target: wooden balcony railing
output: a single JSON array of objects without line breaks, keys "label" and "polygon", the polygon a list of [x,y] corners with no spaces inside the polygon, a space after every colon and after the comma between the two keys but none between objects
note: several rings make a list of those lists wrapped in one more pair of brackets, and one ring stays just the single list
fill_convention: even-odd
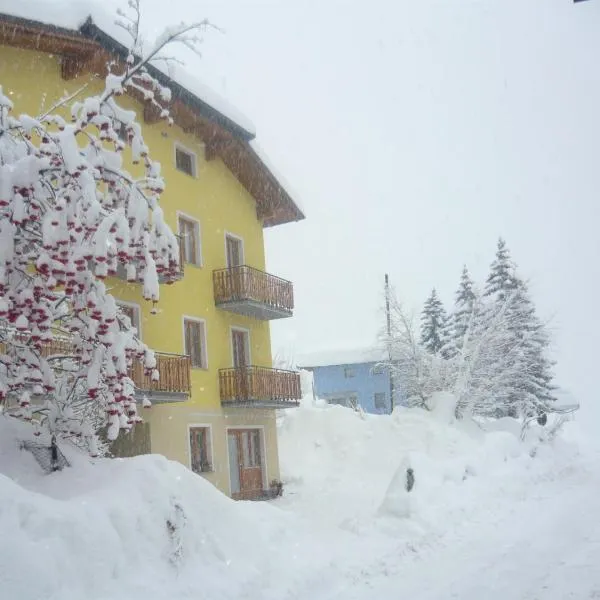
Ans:
[{"label": "wooden balcony railing", "polygon": [[143,365],[138,361],[134,362],[130,376],[138,389],[145,391],[168,393],[184,393],[189,395],[191,391],[191,364],[189,356],[154,352],[160,377],[158,381],[152,381],[150,377],[144,375]]},{"label": "wooden balcony railing", "polygon": [[289,281],[264,272],[249,266],[244,265],[231,268],[213,271],[213,277],[215,300],[216,305],[234,312],[263,319],[270,319],[291,316],[294,307],[293,284]]},{"label": "wooden balcony railing", "polygon": [[254,366],[222,369],[219,372],[221,402],[225,405],[236,406],[250,406],[282,408],[297,406],[301,395],[300,376],[297,372]]},{"label": "wooden balcony railing", "polygon": [[[135,385],[140,391],[180,394],[190,395],[191,389],[191,365],[189,356],[154,352],[160,377],[158,381],[152,381],[150,377],[144,375],[144,369],[140,361],[135,361],[130,370],[129,374]],[[74,354],[70,341],[65,338],[57,338],[42,346],[41,353],[44,357],[57,356],[63,356],[68,357]],[[4,344],[0,343],[0,352],[5,351]]]}]

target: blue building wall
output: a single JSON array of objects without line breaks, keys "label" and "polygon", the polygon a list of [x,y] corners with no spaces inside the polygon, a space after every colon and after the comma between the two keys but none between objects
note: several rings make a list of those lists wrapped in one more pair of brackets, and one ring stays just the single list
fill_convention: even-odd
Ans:
[{"label": "blue building wall", "polygon": [[[366,413],[382,413],[386,414],[390,412],[390,384],[389,373],[385,370],[378,372],[374,369],[376,362],[310,367],[314,377],[314,386],[316,396],[328,401],[334,401],[339,398],[349,398],[354,394],[358,403]],[[375,407],[375,393],[385,394],[384,407],[380,409]]]}]

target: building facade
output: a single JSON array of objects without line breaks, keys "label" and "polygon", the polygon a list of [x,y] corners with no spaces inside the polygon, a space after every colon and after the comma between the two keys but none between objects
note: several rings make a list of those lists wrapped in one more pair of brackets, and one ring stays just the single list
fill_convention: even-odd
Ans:
[{"label": "building facade", "polygon": [[367,413],[380,414],[387,414],[391,412],[390,395],[390,373],[379,363],[384,360],[384,355],[378,350],[367,349],[365,350],[337,351],[303,356],[297,362],[298,367],[312,372],[313,376],[314,395],[330,403],[355,408],[359,407]]},{"label": "building facade", "polygon": [[[147,397],[154,406],[142,414],[146,422],[129,437],[120,437],[114,451],[123,456],[144,452],[159,453],[181,462],[235,498],[260,497],[279,476],[275,409],[296,405],[301,393],[298,373],[272,369],[269,320],[293,316],[293,288],[290,282],[265,272],[263,228],[304,219],[302,212],[253,145],[254,131],[218,102],[210,102],[182,80],[175,81],[156,69],[151,73],[174,92],[171,110],[175,123],[171,127],[138,98],[124,97],[118,101],[123,107],[136,111],[153,158],[161,163],[166,189],[161,201],[166,221],[180,237],[182,271],[179,280],[172,285],[162,285],[157,310],[142,298],[141,283],[127,281],[124,274],[106,281],[116,299],[135,325],[142,340],[157,352],[160,381],[151,382],[135,369],[132,374],[140,399]],[[90,19],[76,30],[40,23],[14,15],[0,15],[0,84],[19,112],[37,115],[42,107],[87,84],[86,96],[101,91],[108,59],[124,60],[126,49]]]}]

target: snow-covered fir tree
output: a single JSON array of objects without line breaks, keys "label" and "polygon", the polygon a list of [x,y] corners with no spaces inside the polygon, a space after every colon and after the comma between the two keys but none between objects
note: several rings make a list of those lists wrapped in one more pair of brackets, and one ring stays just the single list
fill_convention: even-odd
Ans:
[{"label": "snow-covered fir tree", "polygon": [[[432,392],[451,389],[457,399],[456,417],[470,414],[488,417],[514,416],[526,418],[551,409],[553,400],[552,363],[548,356],[550,338],[546,328],[537,315],[525,283],[520,279],[503,243],[491,269],[497,275],[489,278],[495,284],[494,292],[484,295],[478,294],[466,268],[463,272],[453,312],[445,322],[443,308],[435,290],[428,300],[422,315],[421,339],[414,334],[412,320],[408,318],[395,298],[391,302],[391,337],[384,342],[391,345],[391,355],[395,357],[388,366],[411,405],[427,408]],[[452,335],[444,339],[447,321]]]},{"label": "snow-covered fir tree", "polygon": [[459,346],[469,326],[476,300],[476,293],[474,287],[474,283],[470,276],[467,266],[465,265],[462,272],[459,287],[456,293],[454,307],[452,315],[453,327],[453,336],[458,347]]},{"label": "snow-covered fir tree", "polygon": [[511,412],[523,415],[532,415],[548,409],[554,400],[552,378],[553,363],[548,356],[550,338],[545,326],[538,317],[525,282],[517,279],[517,287],[508,301],[507,314],[508,327],[514,344],[514,360],[517,367],[511,381],[507,383],[509,389],[509,403]]},{"label": "snow-covered fir tree", "polygon": [[505,299],[511,292],[515,290],[518,284],[515,275],[515,264],[512,262],[509,251],[504,240],[500,237],[497,244],[497,249],[495,258],[491,265],[490,273],[486,281],[484,292],[484,296],[496,296],[501,301]]},{"label": "snow-covered fir tree", "polygon": [[434,288],[425,303],[421,317],[421,342],[425,349],[431,353],[436,354],[440,352],[445,343],[445,336],[447,329],[447,317],[445,309]]},{"label": "snow-covered fir tree", "polygon": [[[196,43],[195,31],[207,23],[169,28],[143,57],[139,36],[140,2],[131,0],[132,17],[120,12],[122,26],[131,34],[133,50],[124,62],[108,63],[104,88],[99,94],[80,98],[81,92],[58,101],[51,109],[36,117],[21,114],[0,88],[0,407],[3,412],[32,422],[38,427],[49,429],[51,434],[83,440],[93,455],[98,452],[96,430],[107,424],[107,439],[115,439],[121,429],[130,428],[139,420],[133,383],[129,376],[133,361],[141,361],[146,375],[158,379],[154,354],[139,338],[128,317],[121,312],[103,281],[122,267],[129,281],[141,283],[145,300],[155,303],[159,301],[159,278],[171,281],[178,272],[178,241],[165,222],[159,200],[165,186],[159,162],[152,160],[135,112],[120,107],[118,97],[135,89],[167,119],[170,92],[150,75],[146,67],[170,42]],[[123,151],[127,143],[134,166],[128,167]],[[121,141],[116,129],[124,126],[128,142]]]}]

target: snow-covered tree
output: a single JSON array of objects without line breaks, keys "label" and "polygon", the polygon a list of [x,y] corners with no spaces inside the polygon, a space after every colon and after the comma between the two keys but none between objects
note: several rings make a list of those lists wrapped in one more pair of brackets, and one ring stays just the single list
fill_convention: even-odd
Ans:
[{"label": "snow-covered tree", "polygon": [[512,292],[517,288],[517,280],[515,276],[515,264],[512,262],[509,251],[504,240],[500,237],[497,244],[497,249],[495,258],[491,265],[490,273],[487,279],[484,292],[484,296],[496,296],[501,302]]},{"label": "snow-covered tree", "polygon": [[502,243],[493,270],[501,275],[489,279],[498,283],[493,293],[479,295],[465,267],[463,271],[453,313],[448,317],[451,335],[446,336],[441,303],[434,292],[429,299],[423,315],[423,324],[420,340],[415,333],[414,320],[406,315],[396,297],[390,297],[390,335],[383,338],[391,358],[386,365],[394,376],[395,386],[410,405],[427,408],[432,394],[437,391],[452,390],[457,400],[456,417],[468,414],[488,417],[517,416],[527,418],[551,409],[553,400],[552,363],[548,357],[549,336],[543,323],[539,320],[525,284],[516,274],[516,269]]},{"label": "snow-covered tree", "polygon": [[447,330],[447,314],[441,301],[438,297],[435,289],[433,289],[430,296],[426,301],[421,316],[421,342],[425,348],[432,354],[438,354],[444,345],[445,341],[444,337]]},{"label": "snow-covered tree", "polygon": [[390,330],[381,334],[381,342],[387,350],[388,359],[382,363],[390,373],[394,381],[394,388],[398,397],[401,397],[408,406],[429,409],[428,403],[429,399],[434,392],[448,389],[450,373],[448,362],[438,355],[434,355],[426,349],[419,338],[415,315],[408,314],[398,299],[391,291],[388,296],[389,304]]},{"label": "snow-covered tree", "polygon": [[442,356],[447,359],[453,358],[459,353],[464,341],[464,337],[472,317],[473,307],[477,296],[475,291],[474,284],[465,264],[463,268],[459,287],[455,295],[455,302],[452,312],[448,315],[444,332],[443,337],[445,343],[441,350]]},{"label": "snow-covered tree", "polygon": [[455,303],[453,313],[453,336],[458,341],[462,340],[467,330],[473,312],[473,308],[476,301],[476,293],[474,287],[474,283],[471,278],[466,265],[464,265],[459,286],[455,296]]},{"label": "snow-covered tree", "polygon": [[[51,109],[36,117],[19,114],[0,86],[0,406],[5,414],[17,416],[49,429],[52,434],[82,439],[92,454],[97,454],[97,428],[108,424],[107,439],[115,439],[121,429],[132,427],[138,420],[134,385],[129,375],[133,362],[142,361],[145,373],[157,380],[155,354],[139,340],[129,318],[121,313],[104,280],[124,268],[128,281],[141,283],[144,299],[156,303],[159,299],[159,278],[171,281],[178,273],[178,241],[165,222],[159,200],[165,186],[159,162],[152,160],[135,112],[121,108],[118,98],[133,91],[157,108],[163,118],[170,120],[167,106],[171,92],[150,75],[146,67],[171,42],[195,43],[194,31],[207,25],[202,23],[168,29],[142,57],[139,32],[140,2],[130,0],[131,18],[120,11],[121,24],[132,36],[132,49],[125,62],[110,62],[101,93],[80,99],[81,91],[57,102]],[[120,139],[116,128],[125,126],[127,143]],[[126,163],[124,148],[130,145],[131,167]]]}]

